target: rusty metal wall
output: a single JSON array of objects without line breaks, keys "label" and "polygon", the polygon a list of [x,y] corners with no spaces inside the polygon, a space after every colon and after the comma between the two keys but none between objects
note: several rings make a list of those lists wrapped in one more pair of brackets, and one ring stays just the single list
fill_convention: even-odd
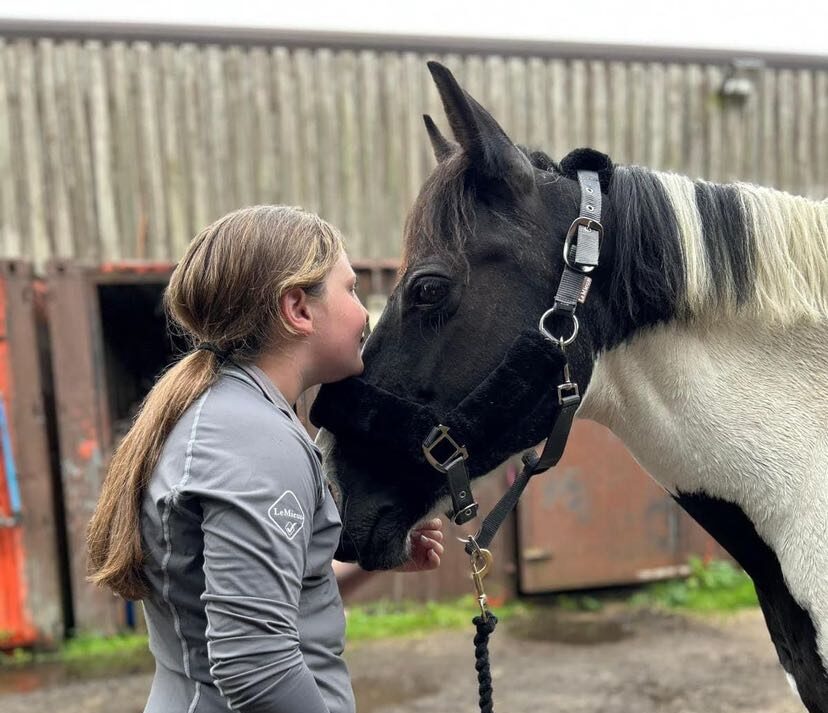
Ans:
[{"label": "rusty metal wall", "polygon": [[61,261],[50,264],[47,273],[49,326],[59,438],[60,464],[66,512],[66,536],[68,544],[70,580],[76,630],[109,634],[124,627],[125,606],[123,601],[86,582],[87,566],[85,537],[87,524],[95,508],[112,444],[112,425],[109,412],[97,288],[102,282],[141,279],[142,275],[161,269],[164,281],[169,276],[170,266],[140,265],[87,265]]},{"label": "rusty metal wall", "polygon": [[64,628],[63,596],[60,569],[59,524],[56,520],[56,500],[60,494],[56,490],[50,452],[48,417],[48,399],[41,370],[42,330],[45,319],[43,283],[35,278],[30,262],[12,260],[0,262],[0,310],[3,328],[0,337],[0,387],[5,404],[20,492],[22,514],[17,527],[0,531],[14,547],[14,551],[4,550],[4,557],[13,556],[13,561],[7,560],[2,583],[4,601],[15,604],[13,612],[6,606],[6,616],[0,623],[0,630],[4,630],[0,646],[55,642],[62,637]]},{"label": "rusty metal wall", "polygon": [[689,554],[725,556],[717,545],[636,462],[617,438],[604,427],[590,421],[577,421],[563,459],[553,471],[538,475],[530,484],[519,506],[519,561],[521,590],[529,593],[636,583],[685,573]]}]

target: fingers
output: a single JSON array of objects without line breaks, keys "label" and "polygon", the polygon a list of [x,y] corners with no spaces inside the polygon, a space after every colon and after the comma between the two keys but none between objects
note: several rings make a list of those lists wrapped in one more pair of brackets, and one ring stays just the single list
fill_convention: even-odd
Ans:
[{"label": "fingers", "polygon": [[444,536],[441,531],[429,530],[419,530],[412,533],[412,537],[416,539],[418,537],[424,537],[427,539],[442,543],[444,540]]},{"label": "fingers", "polygon": [[440,566],[441,558],[443,551],[443,546],[438,543],[430,542],[430,546],[426,549],[417,553],[415,560],[419,563],[418,568],[422,571],[427,571],[435,569]]},{"label": "fingers", "polygon": [[421,550],[430,550],[435,551],[438,555],[442,555],[444,551],[444,547],[442,543],[443,539],[442,533],[438,531],[421,531],[417,532],[412,532],[411,536],[412,544],[414,551]]},{"label": "fingers", "polygon": [[433,538],[424,538],[422,541],[422,545],[428,549],[429,556],[434,552],[438,557],[442,555],[444,551],[444,547],[441,542]]},{"label": "fingers", "polygon": [[410,537],[412,545],[410,560],[397,571],[406,572],[427,571],[437,569],[440,565],[442,556],[444,552],[442,525],[440,518],[434,518],[420,522],[411,530]]},{"label": "fingers", "polygon": [[435,569],[440,566],[442,550],[442,546],[440,546],[441,553],[437,552],[436,548],[429,549],[427,557],[428,559],[428,569]]},{"label": "fingers", "polygon": [[412,530],[412,536],[421,535],[437,542],[443,542],[444,538],[442,530],[442,521],[438,518],[434,518],[420,523]]}]

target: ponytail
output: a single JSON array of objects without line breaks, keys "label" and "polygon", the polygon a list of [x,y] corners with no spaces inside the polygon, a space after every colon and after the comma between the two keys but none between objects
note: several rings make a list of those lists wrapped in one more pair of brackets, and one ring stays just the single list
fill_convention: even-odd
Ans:
[{"label": "ponytail", "polygon": [[143,496],[151,475],[158,461],[164,443],[173,427],[190,405],[216,381],[218,374],[218,356],[205,350],[199,350],[189,354],[167,371],[157,382],[144,401],[133,425],[118,446],[109,465],[98,502],[87,531],[87,542],[90,574],[89,581],[107,587],[125,599],[138,600],[147,594],[147,583],[143,570],[143,551],[141,539],[140,520]]},{"label": "ponytail", "polygon": [[295,287],[317,292],[344,250],[340,232],[319,217],[300,209],[282,206],[255,206],[230,213],[203,230],[191,243],[172,275],[164,297],[166,311],[181,335],[202,347],[188,354],[162,376],[146,398],[133,425],[115,451],[104,481],[102,491],[87,532],[89,581],[108,588],[127,599],[141,599],[148,593],[141,536],[141,511],[144,494],[166,440],[174,426],[191,404],[218,379],[219,368],[230,351],[238,364],[253,363],[263,349],[292,336],[278,304],[282,294]]}]

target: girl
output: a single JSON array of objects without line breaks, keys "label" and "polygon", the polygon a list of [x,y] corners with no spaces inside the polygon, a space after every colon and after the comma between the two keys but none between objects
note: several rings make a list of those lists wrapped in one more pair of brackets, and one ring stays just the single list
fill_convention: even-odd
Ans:
[{"label": "girl", "polygon": [[[340,516],[321,470],[320,455],[291,408],[305,388],[362,372],[361,345],[367,314],[355,292],[355,276],[347,260],[339,232],[317,216],[291,207],[259,206],[236,211],[215,222],[196,237],[172,275],[165,297],[167,311],[193,343],[195,348],[159,379],[114,455],[88,533],[91,580],[128,599],[143,599],[156,671],[145,713],[219,713],[231,708],[246,713],[346,713],[354,710],[352,687],[342,656],[345,617],[331,562],[341,530]],[[430,569],[439,565],[442,536],[439,520],[427,523],[413,534],[411,562],[404,569]]]}]

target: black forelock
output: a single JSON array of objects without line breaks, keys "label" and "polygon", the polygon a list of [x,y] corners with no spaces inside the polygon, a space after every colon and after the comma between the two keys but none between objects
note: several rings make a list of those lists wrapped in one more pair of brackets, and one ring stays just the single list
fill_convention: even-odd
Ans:
[{"label": "black forelock", "polygon": [[469,179],[470,161],[464,153],[458,152],[438,164],[424,184],[412,207],[405,224],[402,269],[427,256],[445,256],[452,262],[463,258],[465,243],[474,230],[476,192],[474,182]]},{"label": "black forelock", "polygon": [[[404,230],[404,244],[402,269],[427,256],[443,256],[451,262],[465,261],[465,244],[475,229],[475,208],[478,197],[478,178],[468,157],[461,151],[438,163],[424,184],[409,213]],[[533,167],[542,171],[559,172],[558,165],[544,152],[518,145],[519,150],[529,159]]]}]

